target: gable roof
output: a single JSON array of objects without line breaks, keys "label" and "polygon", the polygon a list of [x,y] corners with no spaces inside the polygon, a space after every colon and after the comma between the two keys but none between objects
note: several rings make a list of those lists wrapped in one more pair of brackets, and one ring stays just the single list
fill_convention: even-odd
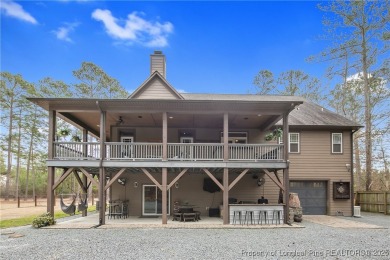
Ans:
[{"label": "gable roof", "polygon": [[[304,99],[304,102],[295,109],[290,112],[289,117],[289,126],[297,126],[301,128],[311,128],[309,129],[326,127],[329,128],[351,128],[356,130],[362,127],[361,125],[345,117],[311,102]],[[275,125],[282,125],[281,120]]]},{"label": "gable roof", "polygon": [[[162,92],[166,95],[165,99],[184,99],[182,95],[178,92],[169,83],[157,70],[150,75],[148,79],[137,88],[128,98],[129,99],[133,99],[142,98],[143,94],[146,98],[150,99],[150,95],[147,95],[148,91],[150,92],[157,91],[156,88],[159,88],[158,91]],[[162,97],[159,95],[155,98],[159,99]],[[160,84],[156,84],[156,82],[162,83]]]}]

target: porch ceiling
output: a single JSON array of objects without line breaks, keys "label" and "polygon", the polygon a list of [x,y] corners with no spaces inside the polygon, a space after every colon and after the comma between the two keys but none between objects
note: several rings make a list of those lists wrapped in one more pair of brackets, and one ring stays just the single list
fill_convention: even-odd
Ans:
[{"label": "porch ceiling", "polygon": [[123,122],[123,126],[127,125],[145,127],[161,127],[162,123],[162,112],[165,111],[169,113],[168,127],[196,128],[201,127],[218,128],[223,126],[223,113],[229,113],[229,127],[233,129],[266,128],[276,123],[283,113],[289,112],[303,102],[293,97],[278,97],[278,99],[257,101],[253,100],[144,100],[122,99],[105,100],[91,99],[58,99],[36,98],[29,98],[29,100],[47,110],[52,109],[57,111],[62,118],[81,127],[85,128],[97,136],[99,132],[100,116],[100,110],[107,111],[107,122],[106,127],[108,139],[110,136],[110,126],[119,124],[119,117],[122,117]]}]

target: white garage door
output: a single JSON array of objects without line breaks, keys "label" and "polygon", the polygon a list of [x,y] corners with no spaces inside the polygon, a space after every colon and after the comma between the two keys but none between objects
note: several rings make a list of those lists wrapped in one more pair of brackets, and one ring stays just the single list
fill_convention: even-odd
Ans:
[{"label": "white garage door", "polygon": [[290,181],[290,192],[298,193],[299,198],[300,200],[304,215],[326,215],[327,211],[327,197],[326,186],[327,188],[326,182],[320,181]]}]

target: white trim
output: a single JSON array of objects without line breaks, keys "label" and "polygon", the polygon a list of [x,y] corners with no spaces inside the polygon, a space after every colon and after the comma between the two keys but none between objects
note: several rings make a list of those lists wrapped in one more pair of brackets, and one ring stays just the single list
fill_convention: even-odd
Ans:
[{"label": "white trim", "polygon": [[[332,133],[332,153],[340,154],[343,153],[343,134],[341,133]],[[335,143],[334,140],[334,136],[337,136],[335,135],[340,135],[340,143]],[[334,145],[336,144],[340,144],[340,150],[339,152],[335,152],[334,149]]]},{"label": "white trim", "polygon": [[[131,146],[126,145],[122,145],[121,150],[121,156],[124,158],[134,158],[134,156],[133,147]],[[134,141],[134,137],[132,136],[122,136],[121,138],[121,142],[124,143],[133,143]]]},{"label": "white trim", "polygon": [[[300,153],[300,134],[298,133],[291,133],[290,131],[288,141],[288,147],[289,153]],[[298,141],[293,143],[293,144],[297,144],[298,146],[298,151],[291,152],[291,135],[294,135],[292,134],[297,135],[298,139]]]}]

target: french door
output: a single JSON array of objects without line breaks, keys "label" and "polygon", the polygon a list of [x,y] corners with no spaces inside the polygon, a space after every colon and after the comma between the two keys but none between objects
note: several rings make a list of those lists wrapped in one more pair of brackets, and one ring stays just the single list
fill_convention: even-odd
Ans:
[{"label": "french door", "polygon": [[[122,145],[121,149],[122,157],[123,158],[134,158],[133,149],[131,145]],[[121,138],[121,142],[126,143],[133,143],[134,141],[134,137],[132,136],[122,136]]]},{"label": "french door", "polygon": [[[191,146],[181,146],[180,149],[180,157],[186,159],[192,159],[193,157],[193,147]],[[194,141],[193,137],[180,137],[180,143],[189,144],[194,142]]]},{"label": "french door", "polygon": [[[155,185],[143,185],[143,190],[142,207],[143,209],[142,214],[145,215],[161,215],[162,213],[162,191]],[[167,199],[167,213],[169,216],[170,212],[170,190],[168,190]]]}]

